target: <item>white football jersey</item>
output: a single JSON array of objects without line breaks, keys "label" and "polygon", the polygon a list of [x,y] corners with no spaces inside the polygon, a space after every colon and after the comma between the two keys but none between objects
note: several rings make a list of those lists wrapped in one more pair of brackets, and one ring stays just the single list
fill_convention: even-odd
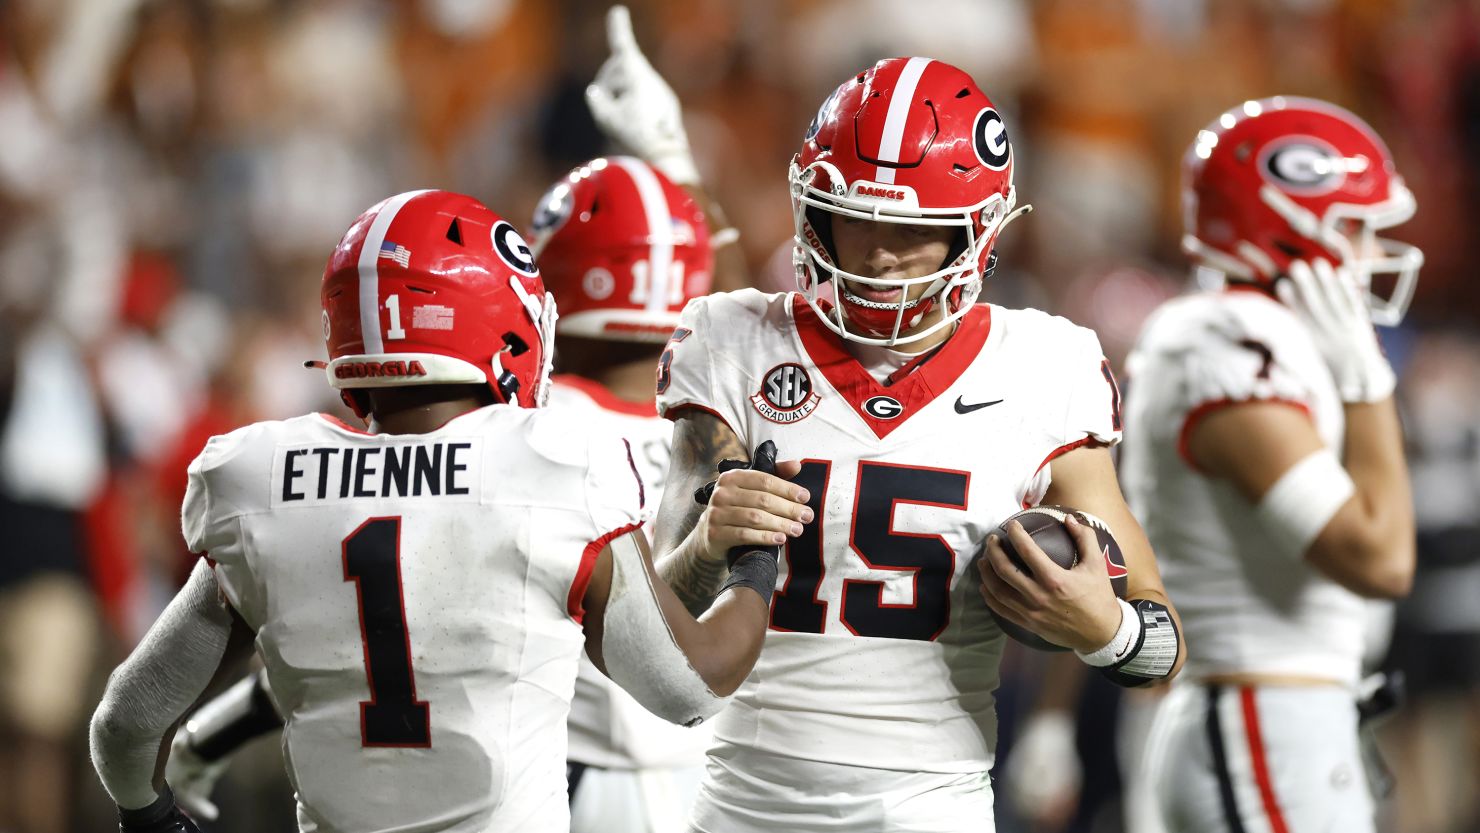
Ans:
[{"label": "white football jersey", "polygon": [[1306,327],[1281,303],[1252,291],[1198,293],[1167,302],[1149,319],[1128,362],[1127,422],[1132,428],[1120,456],[1121,479],[1128,501],[1153,543],[1166,589],[1180,614],[1188,647],[1185,675],[1195,678],[1224,673],[1295,674],[1355,683],[1363,642],[1363,601],[1310,567],[1299,553],[1285,552],[1257,521],[1256,508],[1227,481],[1207,477],[1191,465],[1184,446],[1191,425],[1216,408],[1248,401],[1283,401],[1308,412],[1322,440],[1340,455],[1345,417],[1332,379]]},{"label": "white football jersey", "polygon": [[[692,729],[676,725],[653,715],[583,656],[571,707],[568,757],[573,761],[600,768],[625,770],[702,765],[713,734],[708,722]],[[650,513],[660,504],[671,448],[672,424],[658,416],[655,404],[639,405],[622,400],[596,382],[572,375],[555,376],[548,405],[580,422],[629,441],[638,470],[647,489],[645,504]]]},{"label": "white football jersey", "polygon": [[1049,485],[1049,460],[1090,440],[1113,444],[1119,439],[1118,395],[1094,333],[1040,312],[978,304],[941,348],[897,372],[895,384],[882,385],[860,365],[799,295],[746,290],[692,300],[659,366],[659,408],[668,417],[687,407],[710,411],[729,425],[748,448],[774,439],[780,458],[804,461],[797,482],[809,489],[817,519],[785,547],[765,646],[751,675],[716,722],[716,737],[726,743],[803,759],[888,770],[966,773],[990,768],[996,736],[993,699],[1003,638],[980,597],[973,562],[988,534],[1007,516],[1039,501]]},{"label": "white football jersey", "polygon": [[255,631],[277,705],[286,720],[282,746],[304,832],[567,830],[565,723],[584,640],[581,603],[594,561],[607,540],[640,524],[642,487],[625,444],[562,412],[496,405],[467,413],[424,435],[369,435],[320,414],[253,425],[211,440],[190,468],[182,525],[191,550],[206,553],[231,604]]}]

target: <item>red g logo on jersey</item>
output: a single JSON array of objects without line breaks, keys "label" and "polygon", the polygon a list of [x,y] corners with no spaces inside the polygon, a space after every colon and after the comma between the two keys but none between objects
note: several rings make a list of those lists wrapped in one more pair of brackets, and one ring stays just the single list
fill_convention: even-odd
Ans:
[{"label": "red g logo on jersey", "polygon": [[786,363],[770,369],[763,378],[760,391],[750,397],[751,403],[762,416],[771,421],[786,424],[794,423],[804,418],[814,411],[819,401],[805,368],[795,363]]}]

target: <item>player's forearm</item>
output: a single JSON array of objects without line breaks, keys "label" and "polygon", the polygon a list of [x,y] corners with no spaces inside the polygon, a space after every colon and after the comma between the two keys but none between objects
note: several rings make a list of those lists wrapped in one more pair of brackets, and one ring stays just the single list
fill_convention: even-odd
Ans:
[{"label": "player's forearm", "polygon": [[728,697],[746,678],[756,662],[763,643],[769,616],[769,607],[757,593],[745,588],[736,588],[725,592],[679,639],[696,670],[715,694]]},{"label": "player's forearm", "polygon": [[89,728],[92,759],[102,782],[119,807],[134,809],[148,806],[157,799],[156,771],[164,738],[187,708],[199,697],[226,653],[232,630],[232,619],[217,599],[217,584],[203,562],[130,657],[114,672]]},{"label": "player's forearm", "polygon": [[1401,426],[1393,398],[1374,403],[1358,403],[1345,405],[1346,426],[1344,465],[1355,486],[1355,495],[1333,520],[1333,541],[1319,540],[1316,545],[1343,550],[1357,572],[1355,579],[1365,585],[1358,591],[1373,596],[1405,596],[1411,584],[1415,561],[1415,528],[1411,487],[1402,442]]},{"label": "player's forearm", "polygon": [[709,609],[721,585],[729,573],[724,560],[711,558],[696,539],[698,533],[697,529],[691,529],[689,534],[672,552],[657,559],[655,566],[657,573],[668,585],[689,613],[696,618]]}]

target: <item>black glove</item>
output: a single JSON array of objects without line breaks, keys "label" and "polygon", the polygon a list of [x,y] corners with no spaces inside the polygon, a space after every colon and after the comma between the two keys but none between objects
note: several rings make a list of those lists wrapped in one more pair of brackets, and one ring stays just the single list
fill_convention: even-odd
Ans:
[{"label": "black glove", "polygon": [[145,808],[132,810],[119,807],[119,833],[201,833],[200,828],[176,806],[172,790],[166,784],[162,792],[154,802]]},{"label": "black glove", "polygon": [[[720,474],[734,470],[753,469],[774,475],[776,460],[776,449],[774,441],[766,440],[757,447],[753,456],[754,462],[736,459],[728,459],[718,462],[717,469]],[[717,483],[717,478],[695,489],[693,496],[696,503],[708,506]]]}]

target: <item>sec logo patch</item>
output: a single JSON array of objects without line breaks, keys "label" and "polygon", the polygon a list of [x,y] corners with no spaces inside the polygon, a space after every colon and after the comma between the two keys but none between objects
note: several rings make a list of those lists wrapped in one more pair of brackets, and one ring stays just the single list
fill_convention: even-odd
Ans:
[{"label": "sec logo patch", "polygon": [[749,398],[757,412],[770,421],[786,424],[794,423],[811,414],[816,408],[819,400],[805,368],[795,363],[787,363],[774,367],[763,376],[760,390]]}]

